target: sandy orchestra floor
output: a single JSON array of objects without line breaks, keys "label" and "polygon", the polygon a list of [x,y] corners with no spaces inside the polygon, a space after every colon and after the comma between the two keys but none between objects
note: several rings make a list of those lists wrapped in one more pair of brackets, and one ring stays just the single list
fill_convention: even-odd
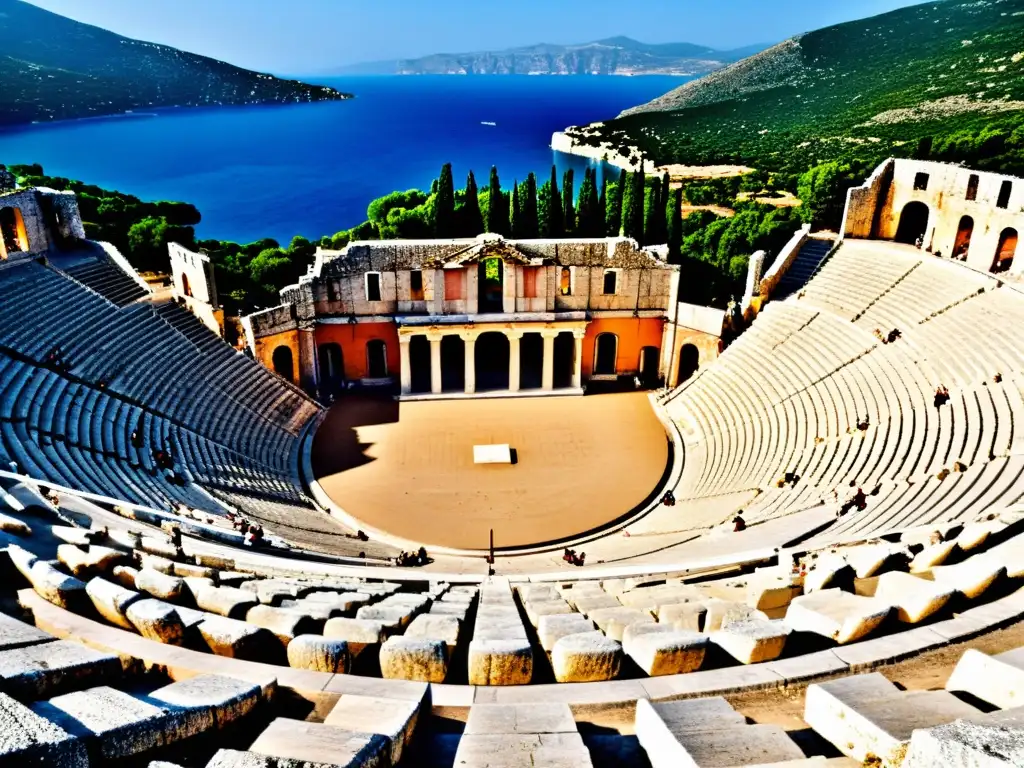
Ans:
[{"label": "sandy orchestra floor", "polygon": [[[478,550],[487,548],[489,529],[494,528],[496,548],[543,543],[575,535],[616,520],[644,501],[655,490],[668,462],[668,440],[644,392],[577,397],[429,401],[405,403],[366,397],[348,397],[336,404],[317,433],[313,449],[313,470],[327,494],[344,510],[370,527],[426,545]],[[517,465],[474,465],[473,445],[508,443],[517,452]]]}]

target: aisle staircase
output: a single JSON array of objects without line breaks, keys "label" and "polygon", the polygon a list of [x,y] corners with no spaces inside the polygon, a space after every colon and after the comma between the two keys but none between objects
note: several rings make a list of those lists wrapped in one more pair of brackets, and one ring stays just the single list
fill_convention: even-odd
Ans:
[{"label": "aisle staircase", "polygon": [[831,239],[823,239],[813,238],[807,240],[793,262],[780,281],[771,298],[776,301],[780,301],[799,291],[812,278],[835,245],[835,241]]}]

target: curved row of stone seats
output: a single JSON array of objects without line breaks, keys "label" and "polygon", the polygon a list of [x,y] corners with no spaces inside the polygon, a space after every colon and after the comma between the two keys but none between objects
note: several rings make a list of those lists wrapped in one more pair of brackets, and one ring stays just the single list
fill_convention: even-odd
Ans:
[{"label": "curved row of stone seats", "polygon": [[[817,539],[821,542],[975,517],[993,504],[1012,502],[1024,495],[1024,461],[1020,453],[1024,407],[1019,380],[1024,379],[1020,325],[1012,320],[1024,318],[1024,302],[1018,291],[959,266],[888,244],[845,242],[810,288],[832,269],[826,300],[808,289],[804,297],[766,306],[751,327],[716,362],[665,400],[666,413],[678,424],[686,442],[687,465],[676,489],[677,507],[660,510],[639,524],[646,530],[684,531],[712,527],[728,520],[741,508],[748,526],[822,504],[837,508],[860,486],[870,493],[866,510],[847,513]],[[883,344],[860,323],[847,322],[872,307],[882,307],[903,336],[893,344]],[[936,410],[931,403],[935,387],[943,383],[951,388],[951,402]],[[880,284],[858,280],[860,272],[884,276]],[[832,291],[856,296],[837,308]],[[791,488],[783,483],[787,472],[799,478]],[[990,338],[992,343],[976,344],[978,337]],[[993,337],[991,327],[1007,329]]]},{"label": "curved row of stone seats", "polygon": [[72,265],[61,264],[60,270],[118,306],[126,306],[149,294],[145,289],[109,258],[98,253],[94,259],[82,260]]},{"label": "curved row of stone seats", "polygon": [[409,691],[404,698],[389,698],[351,694],[341,695],[321,723],[277,718],[253,741],[246,751],[220,750],[208,764],[207,768],[276,768],[285,765],[349,766],[353,768],[398,766],[412,741],[418,725],[430,715],[431,701],[429,686],[424,684],[418,689]]}]

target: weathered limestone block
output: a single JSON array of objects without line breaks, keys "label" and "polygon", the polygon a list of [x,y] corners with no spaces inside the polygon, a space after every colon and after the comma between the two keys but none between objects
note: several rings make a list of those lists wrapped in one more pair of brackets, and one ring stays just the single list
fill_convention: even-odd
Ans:
[{"label": "weathered limestone block", "polygon": [[701,631],[704,626],[707,609],[703,603],[692,602],[688,603],[663,605],[658,607],[657,614],[659,622],[672,625],[677,629],[695,631]]},{"label": "weathered limestone block", "polygon": [[65,525],[51,525],[50,530],[53,537],[65,543],[77,546],[87,546],[93,541],[95,536],[94,532],[88,529]]},{"label": "weathered limestone block", "polygon": [[383,768],[388,765],[389,741],[379,734],[357,733],[332,725],[277,717],[259,736],[246,753],[231,753],[225,750],[218,752],[206,768],[335,768],[339,766],[357,768]]},{"label": "weathered limestone block", "polygon": [[911,737],[904,768],[933,768],[937,766],[975,766],[981,768],[1013,767],[1024,765],[1024,741],[1020,727],[1007,727],[1001,724],[991,724],[980,720],[960,720],[931,728],[915,730]]},{"label": "weathered limestone block", "polygon": [[136,582],[136,578],[139,572],[138,570],[130,566],[118,565],[113,568],[111,572],[111,580],[123,587],[127,589],[137,590]]},{"label": "weathered limestone block", "polygon": [[0,531],[9,534],[21,537],[28,537],[32,535],[31,527],[22,520],[0,513]]},{"label": "weathered limestone block", "polygon": [[111,528],[107,530],[107,536],[106,540],[109,545],[119,547],[129,552],[141,548],[141,535],[133,531],[117,528]]},{"label": "weathered limestone block", "polygon": [[351,658],[356,658],[369,646],[379,647],[386,639],[385,627],[381,622],[369,620],[354,619],[340,617],[329,619],[325,624],[323,632],[324,637],[346,641]]},{"label": "weathered limestone block", "polygon": [[603,592],[599,594],[580,596],[575,596],[570,593],[566,599],[577,611],[586,616],[595,610],[613,608],[620,608],[624,606],[614,597]]},{"label": "weathered limestone block", "polygon": [[353,617],[361,607],[370,604],[372,597],[367,593],[348,592],[339,594],[335,593],[312,593],[306,596],[300,601],[303,606],[320,605],[329,609],[333,617],[338,616]]},{"label": "weathered limestone block", "polygon": [[455,650],[461,630],[461,624],[458,618],[451,616],[441,616],[426,614],[422,614],[412,621],[405,633],[405,637],[435,640],[440,640],[445,643],[449,656]]},{"label": "weathered limestone block", "polygon": [[392,637],[385,641],[381,647],[379,657],[382,676],[387,679],[400,679],[436,683],[442,683],[447,673],[447,654],[444,642],[435,640],[425,640],[401,637]]},{"label": "weathered limestone block", "polygon": [[783,608],[789,605],[793,598],[802,593],[802,586],[793,583],[791,575],[782,576],[766,571],[757,573],[749,578],[746,589],[746,604],[751,607],[763,611]]},{"label": "weathered limestone block", "polygon": [[502,704],[480,703],[470,709],[463,735],[470,736],[503,734],[507,735],[521,734],[576,733],[577,727],[568,704],[559,703]]},{"label": "weathered limestone block", "polygon": [[568,635],[593,631],[595,626],[593,621],[577,613],[560,614],[541,616],[538,627],[538,635],[542,648],[550,653],[558,639]]},{"label": "weathered limestone block", "polygon": [[411,742],[421,711],[422,701],[412,700],[402,700],[347,694],[341,696],[331,711],[324,720],[324,724],[341,728],[350,732],[379,734],[388,740],[390,747],[390,765],[398,766],[403,753]]},{"label": "weathered limestone block", "polygon": [[952,554],[956,546],[955,540],[951,541],[940,542],[936,544],[927,546],[918,553],[910,562],[909,569],[911,573],[924,573],[941,564]]},{"label": "weathered limestone block", "polygon": [[93,650],[77,642],[60,640],[7,650],[0,654],[0,675],[7,693],[23,700],[37,700],[60,694],[64,692],[119,679],[123,671],[122,664],[118,656]]},{"label": "weathered limestone block", "polygon": [[33,705],[34,712],[52,720],[70,732],[88,741],[103,760],[123,759],[165,746],[200,733],[209,722],[202,712],[180,709],[167,709],[109,687],[102,686],[59,696]]},{"label": "weathered limestone block", "polygon": [[174,562],[164,557],[143,552],[136,552],[140,569],[144,569],[153,570],[168,575],[173,575]]},{"label": "weathered limestone block", "polygon": [[905,547],[897,547],[887,543],[880,543],[876,544],[866,544],[846,549],[846,558],[858,578],[868,578],[875,575],[891,560],[897,557],[906,557],[907,551]]},{"label": "weathered limestone block", "polygon": [[1006,569],[998,559],[984,555],[976,555],[961,563],[955,565],[941,566],[934,567],[931,572],[935,582],[947,586],[952,587],[970,599],[974,599],[980,596],[1006,573]]},{"label": "weathered limestone block", "polygon": [[214,588],[215,584],[213,579],[204,577],[180,577],[184,583],[184,590],[186,595],[195,603],[199,592],[208,588]]},{"label": "weathered limestone block", "polygon": [[767,620],[767,615],[743,603],[734,602],[711,597],[704,600],[705,611],[703,631],[709,633],[723,628],[734,621],[744,621],[750,619]]},{"label": "weathered limestone block", "polygon": [[81,611],[87,603],[86,587],[85,583],[56,569],[49,561],[35,560],[28,570],[27,578],[36,592],[47,601],[62,608],[73,611]]},{"label": "weathered limestone block", "polygon": [[97,545],[88,545],[87,550],[71,544],[64,544],[57,547],[57,559],[77,578],[86,579],[98,574],[108,572],[116,565],[125,561],[127,557],[125,553],[119,550]]},{"label": "weathered limestone block", "polygon": [[903,763],[913,730],[927,728],[951,722],[958,718],[970,718],[981,714],[977,709],[961,701],[947,691],[901,691],[878,672],[842,678],[809,686],[806,694],[804,720],[820,735],[828,740],[847,756],[856,760],[895,767]]},{"label": "weathered limestone block", "polygon": [[1004,653],[991,656],[975,649],[967,649],[958,662],[944,687],[949,691],[967,693],[981,700],[1005,710],[1024,706],[1024,650],[1018,648]]},{"label": "weathered limestone block", "polygon": [[526,638],[494,639],[480,639],[475,636],[468,646],[468,676],[470,685],[498,686],[526,685],[531,682],[533,670],[533,653],[529,642]]},{"label": "weathered limestone block", "polygon": [[895,606],[900,620],[906,623],[917,623],[944,607],[955,591],[952,587],[947,586],[899,572],[889,572],[878,577],[875,593],[876,598]]},{"label": "weathered limestone block", "polygon": [[563,599],[556,588],[548,585],[522,585],[516,588],[523,602],[545,602]]},{"label": "weathered limestone block", "polygon": [[280,643],[268,630],[237,620],[219,616],[209,616],[197,625],[197,629],[210,650],[215,654],[222,656],[266,663],[274,658],[273,648],[280,654]]},{"label": "weathered limestone block", "polygon": [[109,622],[128,630],[133,630],[134,626],[127,616],[126,611],[131,604],[143,598],[141,594],[124,588],[114,583],[100,577],[94,577],[86,586],[86,591],[98,613]]},{"label": "weathered limestone block", "polygon": [[267,605],[258,604],[249,609],[245,615],[246,622],[253,625],[267,629],[274,634],[283,645],[287,646],[293,638],[299,635],[313,634],[319,627],[319,623],[309,616],[290,609],[278,608]]},{"label": "weathered limestone block", "polygon": [[982,546],[988,540],[991,535],[1001,532],[1006,528],[1006,524],[998,519],[977,521],[965,524],[954,540],[958,548],[965,552],[971,551]]},{"label": "weathered limestone block", "polygon": [[791,629],[780,622],[757,619],[747,619],[730,622],[711,635],[711,640],[741,663],[748,664],[773,660],[780,657]]},{"label": "weathered limestone block", "polygon": [[127,619],[138,632],[145,638],[167,644],[176,645],[182,645],[184,641],[185,625],[174,606],[155,599],[142,599],[133,602],[129,605],[125,613]]},{"label": "weathered limestone block", "polygon": [[180,549],[173,544],[170,539],[143,535],[141,539],[141,548],[143,552],[170,560],[174,560],[179,558],[181,554]]},{"label": "weathered limestone block", "polygon": [[431,607],[428,613],[431,615],[452,616],[464,622],[469,610],[469,605],[462,603],[436,601]]},{"label": "weathered limestone block", "polygon": [[172,564],[172,575],[183,578],[186,577],[195,577],[215,579],[217,575],[217,571],[213,568],[186,563],[180,563],[176,562]]},{"label": "weathered limestone block", "polygon": [[251,579],[251,574],[244,573],[225,569],[221,569],[218,573],[216,580],[220,587],[239,588],[241,584]]},{"label": "weathered limestone block", "polygon": [[0,693],[0,763],[12,766],[56,766],[60,768],[88,768],[89,762],[85,746],[81,741],[47,719],[39,716],[24,705],[4,693]]},{"label": "weathered limestone block", "polygon": [[408,608],[399,606],[391,606],[372,605],[360,607],[356,613],[356,618],[365,620],[378,621],[390,630],[396,631],[404,629],[411,621],[413,617],[412,611]]},{"label": "weathered limestone block", "polygon": [[198,675],[160,688],[150,693],[147,698],[164,706],[204,710],[210,714],[212,725],[219,729],[245,716],[276,691],[276,679],[270,678],[261,683],[217,675]]},{"label": "weathered limestone block", "polygon": [[642,631],[638,633],[633,632],[623,644],[623,650],[650,676],[682,674],[699,669],[704,660],[708,637],[702,633],[679,630],[667,627],[668,631]]},{"label": "weathered limestone block", "polygon": [[649,614],[634,608],[619,607],[618,608],[599,609],[592,612],[588,615],[609,638],[621,642],[626,627],[632,623],[650,621],[653,617]]},{"label": "weathered limestone block", "polygon": [[837,589],[825,589],[794,599],[786,614],[786,624],[795,630],[818,634],[844,644],[861,639],[878,627],[891,614],[893,606],[879,599],[860,596]]},{"label": "weathered limestone block", "polygon": [[804,580],[803,590],[805,594],[834,585],[835,582],[852,573],[852,568],[841,555],[833,553],[826,553],[815,559],[810,560],[810,566]]},{"label": "weathered limestone block", "polygon": [[180,600],[185,589],[185,582],[179,577],[171,576],[146,568],[139,570],[135,578],[136,588],[149,594],[153,597],[164,600],[176,601]]},{"label": "weathered limestone block", "polygon": [[523,604],[529,621],[536,628],[539,624],[540,617],[547,615],[555,615],[569,613],[573,611],[565,600],[560,599],[541,602],[527,602]]},{"label": "weathered limestone block", "polygon": [[350,659],[347,645],[344,640],[331,639],[318,635],[298,635],[288,644],[287,653],[289,666],[300,669],[332,673],[347,673],[350,668]]},{"label": "weathered limestone block", "polygon": [[33,625],[18,620],[6,614],[0,613],[0,651],[6,650],[53,641],[54,637]]},{"label": "weathered limestone block", "polygon": [[598,632],[571,634],[556,641],[552,651],[552,663],[556,680],[560,682],[595,682],[611,680],[618,675],[622,659],[622,648],[620,644]]},{"label": "weathered limestone block", "polygon": [[427,610],[431,603],[430,598],[423,595],[415,594],[398,593],[388,596],[378,604],[379,606],[392,607],[399,607],[407,609],[413,617]]},{"label": "weathered limestone block", "polygon": [[533,766],[549,768],[591,768],[592,764],[589,751],[578,732],[563,733],[532,733],[465,735],[459,740],[454,763],[461,768],[518,768],[522,766]]},{"label": "weathered limestone block", "polygon": [[200,590],[196,596],[196,604],[202,610],[222,616],[235,619],[244,618],[249,610],[259,603],[252,594],[239,589],[227,587],[207,587]]}]

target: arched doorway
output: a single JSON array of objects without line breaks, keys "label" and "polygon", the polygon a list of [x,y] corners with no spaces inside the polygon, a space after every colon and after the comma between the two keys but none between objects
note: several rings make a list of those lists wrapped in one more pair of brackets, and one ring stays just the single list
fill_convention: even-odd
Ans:
[{"label": "arched doorway", "polygon": [[616,374],[617,370],[616,362],[618,341],[616,335],[611,333],[603,333],[598,335],[595,341],[595,351],[594,374],[604,376]]},{"label": "arched doorway", "polygon": [[660,370],[660,350],[656,347],[649,346],[642,348],[640,358],[640,379],[642,387],[649,389],[653,389],[658,387],[660,378],[659,374]]},{"label": "arched doorway", "polygon": [[425,335],[415,335],[410,337],[409,348],[409,353],[411,392],[416,393],[429,393],[431,389],[431,362],[430,343]]},{"label": "arched doorway", "polygon": [[193,295],[189,280],[187,275],[183,273],[182,276],[182,282],[183,292],[184,296],[188,297],[192,297]]},{"label": "arched doorway", "polygon": [[699,368],[699,350],[695,345],[687,343],[680,348],[679,361],[677,372],[676,386],[679,386],[693,376]]},{"label": "arched doorway", "polygon": [[441,360],[442,392],[465,392],[465,345],[462,338],[456,335],[445,335],[441,341]]},{"label": "arched doorway", "polygon": [[960,220],[951,256],[965,262],[969,251],[974,225],[974,221],[971,216],[965,215]]},{"label": "arched doorway", "polygon": [[562,332],[554,340],[553,385],[556,389],[568,388],[572,386],[575,366],[575,340],[572,332]]},{"label": "arched doorway", "polygon": [[388,370],[386,350],[386,345],[384,341],[378,339],[374,339],[367,342],[366,348],[367,360],[367,368],[368,378],[373,379],[381,379],[389,377]]},{"label": "arched doorway", "polygon": [[320,390],[326,394],[336,394],[343,389],[345,379],[342,350],[339,344],[335,343],[321,344],[318,350]]},{"label": "arched doorway", "polygon": [[28,250],[27,236],[22,215],[19,209],[11,207],[0,208],[0,239],[7,254],[26,251]]},{"label": "arched doorway", "polygon": [[520,341],[520,389],[538,389],[542,386],[543,366],[543,339],[540,333],[525,333]]},{"label": "arched doorway", "polygon": [[509,377],[510,347],[508,339],[503,333],[495,332],[488,332],[480,335],[476,341],[475,350],[476,390],[482,391],[505,390],[509,389]]},{"label": "arched doorway", "polygon": [[293,354],[291,348],[287,346],[279,346],[272,352],[272,363],[274,370],[278,375],[287,380],[294,383],[294,369]]},{"label": "arched doorway", "polygon": [[992,272],[1005,272],[1009,270],[1012,265],[1018,242],[1018,231],[1013,228],[1007,228],[1001,233],[997,250],[992,267]]},{"label": "arched doorway", "polygon": [[478,313],[503,313],[503,262],[497,258],[491,258],[480,262],[478,266]]},{"label": "arched doorway", "polygon": [[903,208],[895,238],[897,242],[908,244],[916,244],[919,239],[923,240],[927,227],[930,213],[927,204],[917,201],[911,201]]}]

